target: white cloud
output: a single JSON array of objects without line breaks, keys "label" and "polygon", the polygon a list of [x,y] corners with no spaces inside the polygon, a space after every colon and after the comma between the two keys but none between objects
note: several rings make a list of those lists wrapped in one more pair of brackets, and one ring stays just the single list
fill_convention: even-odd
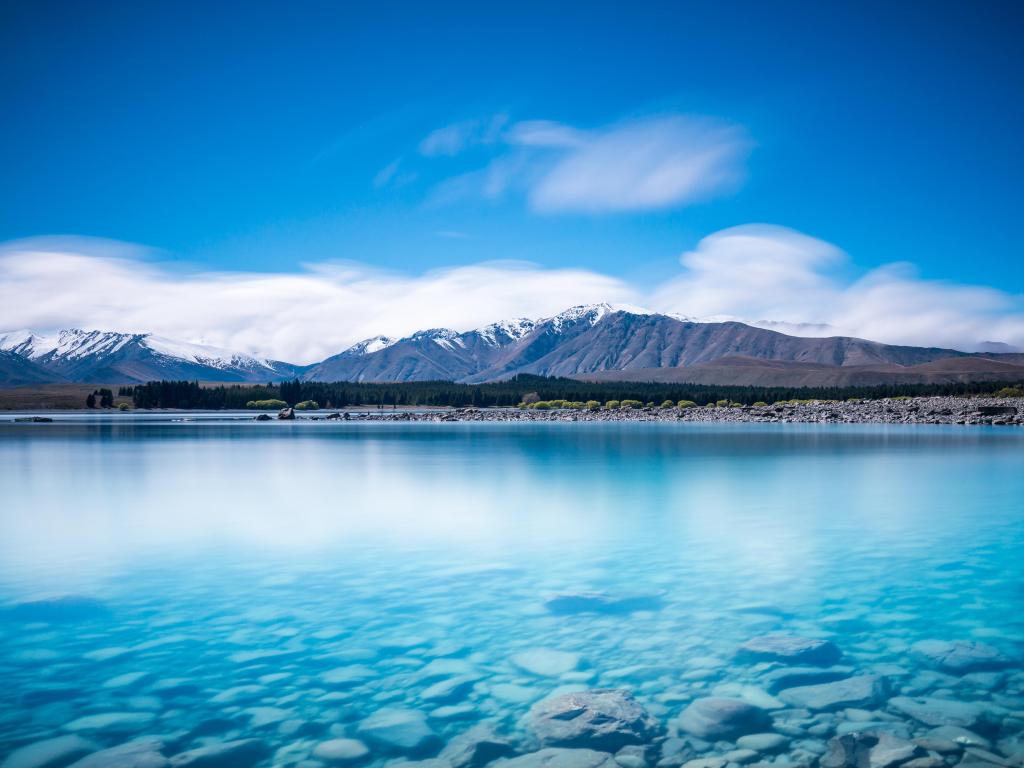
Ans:
[{"label": "white cloud", "polygon": [[972,349],[984,341],[1000,341],[1024,348],[1024,298],[990,288],[921,279],[908,264],[888,265],[858,277],[847,277],[853,269],[844,253],[828,243],[782,227],[747,225],[714,233],[682,256],[679,276],[649,290],[612,276],[581,269],[546,269],[526,263],[488,262],[412,275],[382,271],[357,263],[315,263],[296,273],[184,272],[152,261],[152,255],[126,244],[73,238],[12,242],[0,247],[0,330],[76,327],[151,332],[186,341],[201,342],[298,363],[320,360],[362,339],[380,334],[402,336],[424,328],[445,326],[463,331],[505,318],[550,316],[574,304],[604,301],[702,317],[725,316],[752,321],[771,320],[789,324],[826,323],[828,328],[803,328],[804,335],[847,334],[886,342]]},{"label": "white cloud", "polygon": [[0,331],[21,328],[46,329],[78,327],[126,331],[148,331],[187,341],[200,341],[244,352],[300,363],[312,362],[336,353],[359,340],[379,334],[403,336],[426,327],[450,327],[465,330],[509,317],[553,315],[575,302],[635,301],[636,291],[617,278],[579,269],[544,269],[527,263],[489,262],[413,275],[376,270],[363,264],[333,263],[310,265],[298,273],[196,272],[184,274],[140,258],[144,253],[121,244],[63,239],[57,243],[43,240],[9,243],[0,249]]},{"label": "white cloud", "polygon": [[434,202],[475,197],[494,199],[514,190],[522,194],[534,210],[545,213],[568,212],[601,213],[661,209],[686,205],[734,190],[745,178],[744,162],[752,144],[743,128],[713,119],[679,115],[666,115],[628,120],[593,130],[584,130],[548,120],[520,121],[505,128],[481,121],[452,124],[429,135],[420,146],[422,155],[454,155],[472,145],[491,144],[501,147],[486,166],[443,182],[431,197]]},{"label": "white cloud", "polygon": [[922,279],[911,264],[891,264],[873,270],[858,278],[844,277],[853,268],[845,253],[828,243],[785,228],[766,225],[745,225],[724,230],[703,239],[695,249],[682,255],[683,274],[659,287],[650,297],[651,308],[700,316],[725,316],[753,321],[771,320],[794,326],[807,323],[826,324],[827,328],[802,328],[805,335],[852,335],[888,343],[973,349],[985,341],[1001,341],[1024,348],[1024,299],[993,288]]}]

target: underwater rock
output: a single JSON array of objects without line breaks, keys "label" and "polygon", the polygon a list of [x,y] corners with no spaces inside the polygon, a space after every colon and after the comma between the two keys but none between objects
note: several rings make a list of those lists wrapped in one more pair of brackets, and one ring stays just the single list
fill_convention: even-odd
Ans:
[{"label": "underwater rock", "polygon": [[149,725],[155,718],[154,712],[107,712],[80,717],[65,725],[63,729],[74,732],[128,733],[142,729]]},{"label": "underwater rock", "polygon": [[452,704],[465,698],[473,688],[477,678],[468,677],[452,677],[438,682],[430,686],[421,693],[420,698],[427,702],[436,705]]},{"label": "underwater rock", "polygon": [[98,749],[98,745],[81,737],[73,735],[66,735],[29,744],[14,750],[0,764],[0,768],[53,768],[66,765]]},{"label": "underwater rock", "polygon": [[620,768],[610,753],[584,749],[546,748],[539,751],[508,759],[500,760],[493,763],[494,768]]},{"label": "underwater rock", "polygon": [[819,761],[820,768],[889,768],[924,754],[924,750],[913,742],[899,738],[887,733],[855,732],[831,738],[827,743],[828,752]]},{"label": "underwater rock", "polygon": [[260,739],[243,739],[223,742],[194,749],[174,755],[170,760],[171,768],[249,768],[259,762],[271,753],[268,745]]},{"label": "underwater rock", "polygon": [[849,677],[853,671],[851,667],[833,667],[829,668],[815,667],[783,667],[768,671],[761,678],[768,692],[772,694],[777,694],[781,691],[790,688],[835,682]]},{"label": "underwater rock", "polygon": [[145,737],[111,748],[95,752],[72,764],[69,768],[165,768],[170,765],[168,759],[160,752],[164,747],[163,739]]},{"label": "underwater rock", "polygon": [[824,684],[796,687],[783,690],[779,695],[787,704],[816,711],[841,709],[849,707],[864,708],[871,708],[880,704],[888,693],[889,688],[886,678],[874,675],[864,675]]},{"label": "underwater rock", "polygon": [[829,666],[837,662],[842,654],[839,648],[830,641],[786,635],[764,635],[750,639],[740,647],[737,656],[748,661],[775,661],[799,665]]},{"label": "underwater rock", "polygon": [[740,737],[735,741],[740,748],[753,750],[762,753],[769,753],[781,751],[789,745],[789,739],[781,734],[768,732],[766,733],[748,734]]},{"label": "underwater rock", "polygon": [[532,674],[543,677],[554,677],[574,670],[580,665],[580,654],[543,648],[537,648],[531,650],[518,653],[511,658],[513,664],[523,670]]},{"label": "underwater rock", "polygon": [[725,698],[701,698],[694,701],[683,711],[679,718],[678,723],[683,730],[699,738],[709,740],[730,739],[747,734],[757,733],[765,730],[771,726],[771,719],[767,712],[742,700]]},{"label": "underwater rock", "polygon": [[1009,666],[1011,660],[995,648],[987,644],[974,641],[944,641],[931,639],[917,642],[910,647],[912,651],[943,671],[961,675],[972,672],[1001,669]]},{"label": "underwater rock", "polygon": [[545,608],[550,612],[557,615],[571,615],[585,613],[624,614],[642,611],[657,611],[663,607],[664,597],[658,593],[643,593],[615,595],[600,592],[561,593],[545,600]]},{"label": "underwater rock", "polygon": [[618,689],[597,689],[565,694],[540,701],[530,709],[531,728],[543,746],[582,747],[604,751],[614,751],[626,745],[647,743],[660,731],[660,724],[627,691]]},{"label": "underwater rock", "polygon": [[901,697],[890,698],[889,707],[926,725],[937,726],[955,726],[970,729],[985,721],[985,709],[980,704],[930,697]]},{"label": "underwater rock", "polygon": [[363,759],[369,754],[369,749],[363,742],[354,739],[340,738],[321,742],[314,748],[312,754],[314,758],[328,763],[335,764],[347,763]]},{"label": "underwater rock", "polygon": [[419,756],[427,756],[437,751],[441,744],[440,740],[427,723],[425,714],[415,710],[392,708],[383,708],[361,721],[357,728],[357,735],[383,750]]},{"label": "underwater rock", "polygon": [[369,667],[362,665],[350,665],[336,668],[321,674],[319,680],[324,686],[340,689],[354,687],[378,676],[377,672]]},{"label": "underwater rock", "polygon": [[453,738],[439,754],[439,758],[446,761],[454,768],[480,768],[497,759],[514,755],[515,750],[507,739],[497,733],[490,724],[480,724]]}]

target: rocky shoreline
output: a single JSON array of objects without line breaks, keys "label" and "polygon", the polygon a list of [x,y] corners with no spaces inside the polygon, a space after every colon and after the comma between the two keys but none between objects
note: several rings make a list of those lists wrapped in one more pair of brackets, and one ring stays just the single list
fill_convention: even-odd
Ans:
[{"label": "rocky shoreline", "polygon": [[[921,397],[837,402],[833,401],[789,402],[759,406],[739,406],[649,407],[587,410],[574,408],[555,408],[548,410],[521,408],[462,408],[424,411],[386,410],[363,412],[340,412],[324,415],[290,416],[302,420],[317,420],[431,422],[730,422],[744,423],[935,424],[968,425],[1024,426],[1024,401],[1020,398],[972,397]],[[256,418],[270,420],[266,414]]]}]

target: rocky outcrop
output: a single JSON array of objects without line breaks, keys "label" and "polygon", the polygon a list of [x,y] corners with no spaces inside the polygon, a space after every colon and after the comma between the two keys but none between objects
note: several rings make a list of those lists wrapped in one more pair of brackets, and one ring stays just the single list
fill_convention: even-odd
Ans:
[{"label": "rocky outcrop", "polygon": [[679,727],[686,732],[705,740],[733,739],[739,736],[768,730],[771,725],[771,718],[765,710],[738,699],[709,697],[695,700],[681,714],[678,721]]},{"label": "rocky outcrop", "polygon": [[530,712],[530,728],[543,746],[583,748],[613,752],[627,745],[647,743],[659,733],[660,725],[627,691],[616,689],[598,689],[589,691],[565,694],[544,700],[534,705]]}]

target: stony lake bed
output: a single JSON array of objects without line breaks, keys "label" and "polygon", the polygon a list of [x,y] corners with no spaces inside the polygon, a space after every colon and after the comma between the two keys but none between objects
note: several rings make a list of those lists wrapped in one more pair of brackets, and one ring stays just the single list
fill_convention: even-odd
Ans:
[{"label": "stony lake bed", "polygon": [[5,502],[0,518],[0,764],[3,768],[394,765],[580,768],[725,767],[766,764],[861,768],[1024,765],[1024,433],[995,426],[608,424],[319,424],[317,429],[277,429],[205,415],[198,422],[105,420],[0,426],[0,455]]}]

